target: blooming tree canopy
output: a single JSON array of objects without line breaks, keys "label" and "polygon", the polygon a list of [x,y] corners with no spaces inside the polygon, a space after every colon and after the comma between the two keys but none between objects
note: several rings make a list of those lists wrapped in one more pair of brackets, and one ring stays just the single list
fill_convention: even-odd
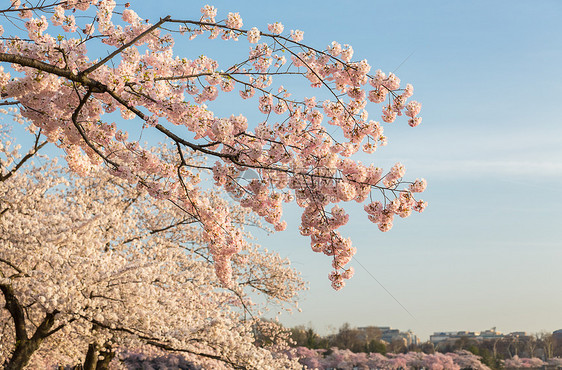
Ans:
[{"label": "blooming tree canopy", "polygon": [[[21,369],[27,363],[33,368],[52,368],[57,365],[84,363],[84,368],[95,369],[99,357],[109,363],[119,349],[143,346],[183,354],[193,363],[205,364],[206,368],[240,368],[257,369],[293,367],[297,363],[275,353],[275,348],[264,349],[255,344],[254,332],[261,327],[263,331],[275,333],[275,325],[256,321],[264,304],[285,306],[295,303],[296,295],[304,286],[303,281],[287,260],[274,253],[261,250],[244,239],[240,253],[233,257],[230,267],[236,283],[225,289],[216,276],[203,232],[191,217],[170,202],[153,202],[145,187],[136,187],[101,170],[92,169],[91,176],[80,177],[66,173],[49,162],[40,167],[24,167],[30,156],[18,156],[17,147],[4,136],[0,142],[0,315],[0,363],[7,369]],[[255,221],[247,211],[231,206],[228,216],[242,233],[244,225]],[[224,208],[225,201],[211,194],[206,195],[214,209]],[[37,142],[28,153],[34,153],[41,144]],[[259,293],[261,299],[255,300],[252,291]],[[272,346],[281,346],[283,341],[275,341]]]},{"label": "blooming tree canopy", "polygon": [[[141,17],[128,4],[117,6],[114,0],[21,1],[10,0],[0,12],[6,21],[0,28],[0,105],[13,104],[34,129],[64,151],[69,167],[78,174],[87,175],[102,165],[114,176],[144,188],[153,198],[172,202],[201,227],[203,241],[208,246],[218,278],[227,287],[232,285],[231,261],[243,249],[244,237],[226,207],[215,208],[204,190],[211,186],[217,194],[226,192],[242,206],[255,212],[279,231],[286,227],[282,212],[284,202],[295,201],[302,209],[301,234],[310,237],[312,250],[331,256],[333,269],[329,277],[335,289],[340,289],[354,271],[348,265],[356,250],[338,230],[350,219],[342,204],[353,201],[363,203],[368,218],[383,232],[392,228],[394,216],[407,217],[414,211],[421,212],[427,204],[413,195],[425,190],[426,180],[404,181],[405,167],[399,162],[389,169],[378,168],[374,163],[362,163],[356,158],[361,151],[365,157],[387,142],[381,121],[391,123],[404,114],[410,127],[420,124],[420,103],[409,99],[414,91],[410,84],[403,86],[395,74],[372,70],[366,60],[354,61],[352,47],[333,42],[324,49],[311,47],[303,43],[303,31],[286,31],[280,22],[270,24],[266,30],[245,26],[239,13],[228,13],[218,18],[217,8],[206,6],[192,19],[166,17],[152,22]],[[216,38],[250,44],[248,56],[223,66],[208,56],[178,55],[174,49],[175,39]],[[218,96],[228,92],[255,103],[260,119],[250,120],[239,112],[223,117],[216,115],[209,107]],[[157,134],[174,145],[175,155],[162,159],[131,135],[131,124],[143,131]],[[300,97],[298,88],[291,91],[282,84],[295,79],[305,81],[328,98]],[[241,180],[241,172],[253,170],[257,177],[246,183]],[[378,113],[369,115],[366,106],[380,104]],[[204,163],[193,160],[196,154],[205,155]]]}]

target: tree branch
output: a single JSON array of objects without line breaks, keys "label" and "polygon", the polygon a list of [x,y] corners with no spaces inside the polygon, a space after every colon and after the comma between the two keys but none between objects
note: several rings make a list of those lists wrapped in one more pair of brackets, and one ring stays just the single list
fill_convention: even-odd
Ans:
[{"label": "tree branch", "polygon": [[40,341],[57,331],[61,329],[59,328],[53,331],[49,331],[54,324],[54,321],[56,316],[60,311],[54,310],[54,311],[46,314],[43,320],[35,332],[31,340]]},{"label": "tree branch", "polygon": [[80,102],[78,106],[72,115],[72,121],[75,127],[78,131],[85,142],[90,148],[104,160],[116,168],[118,168],[117,163],[109,159],[102,153],[95,146],[89,139],[80,123],[78,121],[78,115],[90,96],[93,90],[88,89],[87,93],[82,97],[79,96]]},{"label": "tree branch", "polygon": [[72,81],[80,83],[91,88],[93,93],[99,93],[107,91],[107,87],[97,81],[93,80],[82,74],[74,74],[71,70],[58,67],[32,58],[20,55],[5,53],[0,53],[0,62],[5,62],[17,64],[26,67],[32,68],[66,78]]},{"label": "tree branch", "polygon": [[80,73],[82,75],[86,75],[94,71],[120,53],[125,49],[129,47],[139,40],[141,39],[154,30],[160,27],[164,23],[170,20],[171,16],[166,16],[165,18],[159,19],[161,20],[134,38],[117,49],[99,62]]},{"label": "tree branch", "polygon": [[[13,269],[15,270],[20,274],[24,273],[23,272],[23,271],[9,261],[2,258],[0,258],[0,262],[1,262],[9,266]],[[5,212],[3,210],[1,214],[0,212],[0,215]]]},{"label": "tree branch", "polygon": [[4,296],[6,302],[5,306],[14,320],[14,324],[16,336],[16,341],[24,341],[28,340],[26,331],[25,316],[22,306],[17,298],[13,289],[11,285],[4,284],[0,284],[0,289]]},{"label": "tree branch", "polygon": [[119,331],[133,335],[143,340],[148,344],[152,345],[156,347],[170,351],[190,353],[195,355],[213,359],[230,364],[232,366],[236,369],[246,369],[245,367],[237,364],[223,357],[216,355],[209,354],[193,351],[183,348],[176,348],[166,344],[162,343],[156,338],[141,334],[131,329],[120,327],[111,327],[100,322],[94,319],[89,319],[85,316],[81,316],[85,319],[100,327],[114,331]]},{"label": "tree branch", "polygon": [[37,153],[40,149],[46,145],[48,141],[46,140],[44,141],[40,144],[38,143],[40,135],[37,135],[35,143],[33,148],[14,166],[9,172],[4,175],[0,175],[0,182],[2,182],[6,180],[12,176],[23,164]]}]

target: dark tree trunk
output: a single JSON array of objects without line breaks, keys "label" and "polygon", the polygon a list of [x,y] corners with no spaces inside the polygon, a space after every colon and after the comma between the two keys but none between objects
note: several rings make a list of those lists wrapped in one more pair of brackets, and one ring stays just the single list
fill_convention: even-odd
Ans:
[{"label": "dark tree trunk", "polygon": [[26,340],[25,341],[17,343],[15,350],[10,360],[5,363],[4,368],[6,370],[19,370],[24,368],[28,363],[31,358],[32,354],[37,350],[40,344],[40,341]]},{"label": "dark tree trunk", "polygon": [[33,353],[37,350],[44,339],[55,331],[50,331],[54,324],[55,318],[58,312],[56,311],[46,314],[43,320],[31,338],[28,338],[27,334],[24,311],[22,306],[15,295],[12,286],[5,284],[0,284],[0,290],[3,294],[5,299],[5,307],[9,312],[14,322],[14,326],[16,337],[16,343],[14,351],[11,358],[5,361],[4,366],[4,370],[19,370],[24,368],[29,362]]},{"label": "dark tree trunk", "polygon": [[100,350],[99,346],[94,343],[89,345],[83,367],[83,370],[109,370],[109,364],[115,356],[115,353],[111,350],[111,346],[107,343]]},{"label": "dark tree trunk", "polygon": [[88,352],[87,352],[83,367],[84,370],[95,370],[98,360],[98,347],[95,343],[91,343],[88,348]]},{"label": "dark tree trunk", "polygon": [[104,349],[100,351],[100,356],[103,356],[102,357],[98,362],[96,368],[96,370],[107,370],[109,369],[109,365],[112,360],[115,356],[115,352],[112,351],[110,345],[106,344],[105,348]]}]

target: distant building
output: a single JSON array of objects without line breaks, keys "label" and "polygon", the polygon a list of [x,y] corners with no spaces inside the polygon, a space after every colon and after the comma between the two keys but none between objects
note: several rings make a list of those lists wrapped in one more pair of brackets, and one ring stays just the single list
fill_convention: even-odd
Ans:
[{"label": "distant building", "polygon": [[404,340],[406,346],[414,345],[418,345],[420,342],[419,338],[410,330],[402,332],[398,329],[394,329],[388,326],[374,327],[359,327],[358,330],[365,331],[374,329],[380,332],[380,340],[381,340],[387,343],[391,343],[396,340]]},{"label": "distant building", "polygon": [[405,339],[408,346],[413,345],[419,345],[420,343],[420,339],[410,330],[406,331],[408,332],[403,332],[398,335],[402,336]]},{"label": "distant building", "polygon": [[461,332],[434,332],[434,334],[430,335],[430,342],[434,344],[435,345],[445,341],[447,341],[453,338],[459,338],[461,337],[457,334]]},{"label": "distant building", "polygon": [[[477,339],[481,340],[500,339],[504,337],[503,333],[497,332],[494,328],[490,330],[486,330],[480,333],[479,337]],[[515,336],[524,336],[528,335],[524,332],[518,332],[514,333],[510,333],[510,335],[515,333]]]},{"label": "distant building", "polygon": [[[560,330],[555,330],[552,334],[555,344],[555,347],[559,347],[558,348],[562,347],[562,329],[558,329]],[[560,353],[557,354],[560,355]]]},{"label": "distant building", "polygon": [[[430,342],[435,345],[442,344],[446,344],[443,342],[451,343],[451,344],[460,339],[465,338],[480,341],[504,338],[506,336],[494,329],[493,327],[492,329],[481,332],[458,331],[454,332],[436,332],[430,336]],[[516,332],[518,333],[522,333],[525,335],[527,334],[523,332]]]},{"label": "distant building", "polygon": [[389,327],[377,327],[381,332],[381,340],[386,341],[384,342],[391,343],[395,338],[398,339],[401,332],[397,329],[393,329]]}]

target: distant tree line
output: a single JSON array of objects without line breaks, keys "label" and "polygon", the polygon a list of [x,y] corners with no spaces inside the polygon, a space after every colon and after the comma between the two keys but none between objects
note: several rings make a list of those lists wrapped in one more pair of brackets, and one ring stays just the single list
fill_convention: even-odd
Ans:
[{"label": "distant tree line", "polygon": [[322,336],[315,332],[313,328],[302,326],[298,326],[291,329],[291,337],[296,347],[306,347],[310,349],[324,349],[329,350],[334,347],[341,349],[347,349],[353,352],[357,353],[361,352],[386,354],[391,347],[381,340],[382,333],[377,327],[370,327],[364,330],[353,328],[346,322],[335,334]]}]

